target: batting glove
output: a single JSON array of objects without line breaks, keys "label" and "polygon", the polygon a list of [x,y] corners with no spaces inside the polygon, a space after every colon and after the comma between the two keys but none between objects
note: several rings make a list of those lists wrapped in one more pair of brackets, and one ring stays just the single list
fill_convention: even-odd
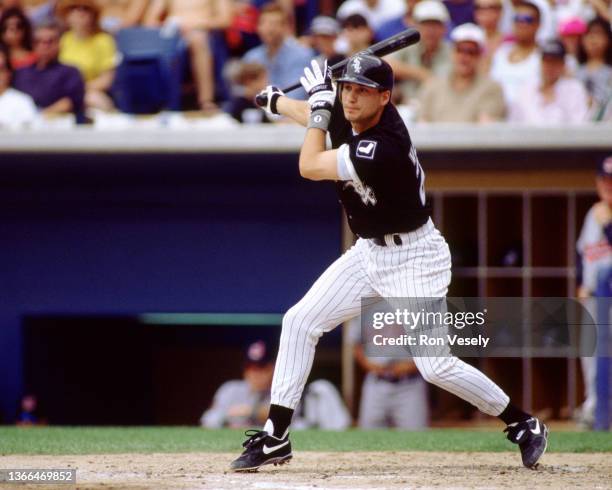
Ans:
[{"label": "batting glove", "polygon": [[268,115],[279,115],[277,108],[277,102],[279,97],[285,95],[284,92],[277,87],[272,85],[268,85],[265,89],[260,92],[255,98],[255,104],[259,107],[265,110]]},{"label": "batting glove", "polygon": [[300,78],[300,82],[307,93],[309,97],[308,102],[311,111],[309,121],[307,127],[320,129],[324,131],[327,131],[331,117],[331,113],[335,97],[332,81],[331,68],[328,67],[327,60],[324,60],[322,71],[317,60],[311,60],[311,69],[307,67],[304,70],[304,76]]},{"label": "batting glove", "polygon": [[311,61],[311,68],[307,67],[304,68],[304,76],[300,78],[300,82],[307,93],[309,97],[308,102],[311,108],[317,103],[328,103],[331,108],[333,106],[335,95],[332,83],[332,77],[331,68],[328,67],[327,60],[324,61],[322,70],[316,58]]}]

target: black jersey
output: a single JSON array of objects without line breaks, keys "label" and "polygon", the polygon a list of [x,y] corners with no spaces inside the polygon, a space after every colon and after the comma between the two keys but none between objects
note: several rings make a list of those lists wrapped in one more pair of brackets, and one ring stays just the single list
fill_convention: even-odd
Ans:
[{"label": "black jersey", "polygon": [[336,185],[339,198],[345,209],[351,231],[362,238],[372,238],[391,233],[409,232],[418,228],[427,222],[431,212],[425,203],[424,174],[418,160],[416,150],[412,144],[408,131],[396,108],[390,102],[385,108],[378,124],[359,134],[355,135],[349,122],[345,119],[340,102],[337,97],[332,114],[329,130],[333,148],[341,152],[340,158],[344,158],[352,178],[350,181],[337,181]]}]

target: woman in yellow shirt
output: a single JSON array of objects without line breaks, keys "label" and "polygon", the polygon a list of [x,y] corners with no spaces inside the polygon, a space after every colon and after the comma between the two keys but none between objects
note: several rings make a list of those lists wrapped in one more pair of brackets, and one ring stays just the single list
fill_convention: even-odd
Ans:
[{"label": "woman in yellow shirt", "polygon": [[100,6],[93,0],[62,0],[59,5],[59,13],[65,20],[69,30],[62,37],[60,43],[60,62],[75,66],[80,70],[86,83],[86,91],[85,102],[87,107],[105,110],[110,110],[115,107],[108,93],[114,80],[118,56],[115,43],[112,36],[102,31],[99,26]]}]

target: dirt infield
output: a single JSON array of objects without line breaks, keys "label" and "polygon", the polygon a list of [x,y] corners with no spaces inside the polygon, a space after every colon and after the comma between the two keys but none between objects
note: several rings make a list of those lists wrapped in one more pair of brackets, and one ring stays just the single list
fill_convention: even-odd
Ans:
[{"label": "dirt infield", "polygon": [[[260,489],[301,490],[341,489],[460,488],[612,488],[612,459],[609,454],[569,454],[553,453],[545,455],[538,471],[528,470],[520,466],[518,453],[471,453],[419,452],[342,453],[296,452],[291,463],[281,467],[267,467],[254,474],[236,474],[227,472],[227,465],[235,455],[218,453],[89,455],[81,456],[0,456],[0,468],[77,468],[77,488],[106,489],[226,489],[237,490]],[[15,485],[14,489],[71,488],[63,486]]]}]

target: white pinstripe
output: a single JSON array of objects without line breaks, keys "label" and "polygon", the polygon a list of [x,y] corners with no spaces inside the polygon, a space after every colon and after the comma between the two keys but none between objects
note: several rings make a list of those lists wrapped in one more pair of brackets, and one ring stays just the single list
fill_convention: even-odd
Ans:
[{"label": "white pinstripe", "polygon": [[[340,324],[360,314],[361,297],[410,298],[438,298],[446,296],[451,276],[451,263],[449,249],[444,239],[430,221],[419,229],[402,235],[403,245],[394,245],[392,235],[386,235],[387,247],[376,246],[371,240],[361,239],[326,270],[313,285],[304,297],[284,315],[278,355],[273,379],[271,403],[294,409],[300,400],[314,357],[316,346],[320,337]],[[471,403],[487,414],[498,416],[508,404],[509,398],[501,389],[481,372],[438,347],[426,352],[426,356],[413,358],[424,379]]]}]

